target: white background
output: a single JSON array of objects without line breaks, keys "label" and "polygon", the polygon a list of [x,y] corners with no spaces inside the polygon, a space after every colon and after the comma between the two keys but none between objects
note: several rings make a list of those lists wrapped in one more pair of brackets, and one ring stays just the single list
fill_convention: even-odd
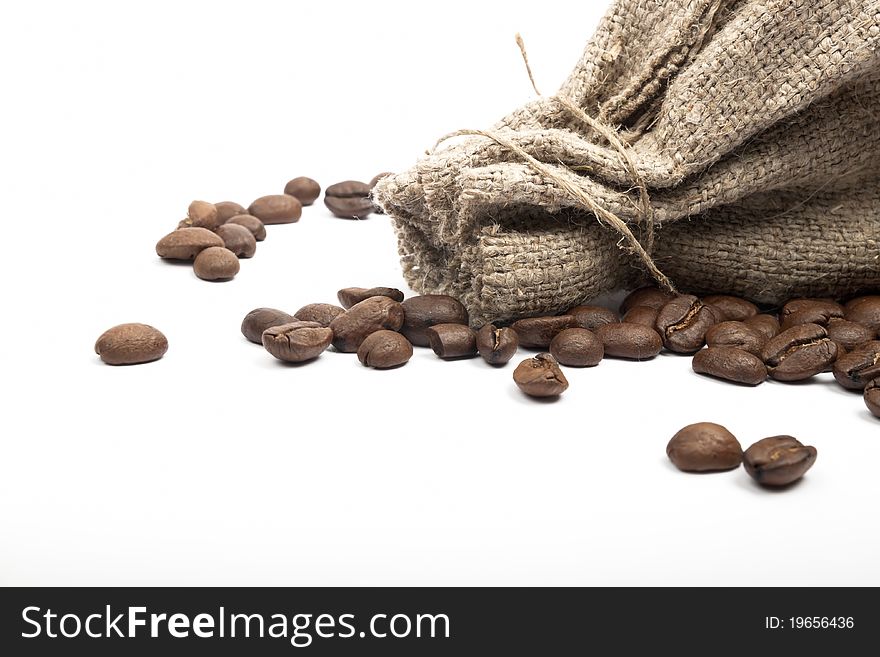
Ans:
[{"label": "white background", "polygon": [[[327,352],[309,366],[286,367],[240,336],[239,321],[252,307],[273,306],[292,312],[308,302],[332,301],[341,286],[403,285],[388,217],[358,222],[333,219],[320,203],[305,210],[299,224],[274,226],[234,281],[215,285],[195,279],[190,267],[159,261],[153,244],[176,225],[192,199],[250,201],[303,174],[324,184],[407,167],[440,135],[458,128],[486,126],[533,95],[513,39],[522,31],[541,90],[554,92],[574,64],[606,3],[534,2],[290,2],[18,3],[5,7],[1,30],[0,176],[4,220],[2,353],[3,419],[0,459],[0,584],[407,585],[880,584],[878,514],[880,434],[858,395],[843,392],[827,374],[801,386],[768,383],[749,390],[698,377],[686,357],[662,356],[647,364],[606,360],[594,369],[565,370],[572,386],[556,403],[533,403],[516,391],[509,366],[492,370],[480,360],[443,362],[421,349],[404,368],[385,372],[363,369],[354,356]],[[664,445],[680,426],[703,419],[724,424],[747,446],[761,437],[787,432],[818,448],[818,462],[801,483],[782,493],[762,490],[741,470],[711,475],[684,475],[667,462]],[[93,351],[94,340],[109,326],[132,321],[154,324],[167,334],[171,348],[159,363],[127,368],[103,366]]]}]

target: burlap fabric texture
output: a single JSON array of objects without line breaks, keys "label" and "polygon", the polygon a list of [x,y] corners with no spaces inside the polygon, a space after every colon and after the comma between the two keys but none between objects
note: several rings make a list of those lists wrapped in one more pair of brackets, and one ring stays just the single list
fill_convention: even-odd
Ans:
[{"label": "burlap fabric texture", "polygon": [[[697,293],[730,292],[770,305],[800,294],[842,296],[880,285],[880,1],[828,0],[616,0],[557,95],[540,98],[511,113],[483,135],[445,142],[405,173],[383,179],[374,191],[376,201],[394,221],[405,278],[417,292],[455,295],[467,305],[474,323],[555,312],[620,287],[631,287],[652,277],[636,248],[680,289]],[[626,238],[608,217],[620,219],[638,243]]]}]

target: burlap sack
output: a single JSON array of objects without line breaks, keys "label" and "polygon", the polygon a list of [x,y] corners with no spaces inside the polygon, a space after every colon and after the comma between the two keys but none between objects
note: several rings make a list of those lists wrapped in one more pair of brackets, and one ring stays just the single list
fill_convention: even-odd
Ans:
[{"label": "burlap sack", "polygon": [[375,190],[376,200],[395,222],[405,276],[414,290],[448,293],[463,299],[476,323],[557,311],[615,288],[633,285],[650,271],[668,276],[678,288],[698,292],[733,292],[770,304],[801,294],[842,296],[880,283],[880,1],[812,0],[668,0],[662,3],[619,0],[611,8],[570,77],[556,96],[538,99],[513,112],[485,135],[439,149],[405,173],[384,179]]}]

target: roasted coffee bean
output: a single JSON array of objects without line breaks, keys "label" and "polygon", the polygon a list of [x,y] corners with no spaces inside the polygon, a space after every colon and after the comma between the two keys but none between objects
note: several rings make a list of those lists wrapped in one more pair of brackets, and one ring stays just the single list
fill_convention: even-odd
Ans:
[{"label": "roasted coffee bean", "polygon": [[826,326],[832,318],[842,318],[843,311],[842,308],[837,309],[824,305],[816,304],[797,311],[784,316],[781,325],[781,330],[786,330],[794,326],[810,323]]},{"label": "roasted coffee bean", "polygon": [[783,323],[788,316],[801,312],[807,311],[815,313],[820,313],[828,317],[843,317],[845,311],[841,305],[832,299],[824,298],[799,298],[788,301],[783,307],[780,313],[780,318]]},{"label": "roasted coffee bean", "polygon": [[445,323],[468,324],[468,314],[466,308],[457,300],[447,295],[422,295],[408,298],[401,303],[406,316],[401,331],[413,345],[425,347],[429,346],[429,341],[425,331],[432,325]]},{"label": "roasted coffee bean", "polygon": [[641,324],[629,323],[606,324],[597,329],[596,334],[603,344],[604,356],[637,360],[645,360],[653,358],[658,355],[662,348],[662,340],[657,331]]},{"label": "roasted coffee bean", "polygon": [[103,362],[112,365],[127,365],[144,363],[154,361],[160,358],[167,352],[168,342],[165,336],[157,329],[149,325],[138,323],[127,323],[115,326],[107,330],[97,339],[94,349]]},{"label": "roasted coffee bean", "polygon": [[181,228],[170,233],[161,239],[156,245],[156,252],[160,257],[168,259],[192,260],[203,250],[210,247],[224,247],[224,241],[214,233],[204,228]]},{"label": "roasted coffee bean", "polygon": [[758,314],[758,309],[756,305],[751,302],[739,297],[724,295],[709,295],[702,298],[704,304],[712,306],[720,312],[720,317],[728,321],[743,321]]},{"label": "roasted coffee bean", "polygon": [[760,357],[762,348],[768,340],[761,332],[740,321],[725,321],[711,327],[706,334],[706,344],[710,347],[732,347],[743,350]]},{"label": "roasted coffee bean", "polygon": [[779,334],[780,326],[778,319],[774,316],[769,314],[759,314],[745,320],[743,323],[762,334],[767,341]]},{"label": "roasted coffee bean", "polygon": [[247,214],[247,209],[237,203],[228,201],[225,201],[214,204],[218,214],[218,219],[221,223],[221,225],[228,222],[233,217]]},{"label": "roasted coffee bean", "polygon": [[560,316],[550,316],[526,318],[518,320],[511,325],[519,337],[520,345],[525,348],[544,349],[549,348],[550,342],[560,331],[573,325],[573,318],[567,314]]},{"label": "roasted coffee bean", "polygon": [[379,330],[385,329],[397,331],[403,326],[404,316],[404,311],[401,304],[386,297],[376,296],[367,299],[353,306],[344,314],[333,320],[330,325],[334,335],[332,344],[340,352],[356,352],[361,344],[367,336]]},{"label": "roasted coffee bean", "polygon": [[244,318],[241,325],[241,332],[248,340],[257,344],[262,344],[262,335],[265,330],[272,327],[290,323],[300,319],[290,315],[283,311],[271,308],[258,308],[249,312]]},{"label": "roasted coffee bean", "polygon": [[699,422],[685,427],[678,431],[667,444],[666,451],[667,455],[674,465],[683,471],[692,472],[721,471],[736,468],[741,464],[743,456],[741,445],[733,434],[723,426],[712,422]]},{"label": "roasted coffee bean", "polygon": [[366,217],[374,211],[375,207],[370,197],[371,189],[370,185],[357,181],[345,181],[329,186],[325,192],[324,200],[325,206],[338,218],[361,219]]},{"label": "roasted coffee bean", "polygon": [[481,357],[488,363],[492,365],[502,365],[507,363],[517,351],[519,343],[519,339],[515,330],[509,327],[499,328],[492,324],[486,324],[476,333],[476,344]]},{"label": "roasted coffee bean", "polygon": [[413,348],[410,342],[400,333],[388,330],[380,330],[369,335],[361,344],[357,351],[358,358],[363,365],[379,369],[386,369],[403,365],[413,356]]},{"label": "roasted coffee bean", "polygon": [[[851,351],[856,347],[875,338],[872,331],[864,325],[844,319],[833,318],[827,323],[826,330],[829,337],[838,343],[839,347],[846,351]],[[842,355],[843,354],[838,354],[838,358]]]},{"label": "roasted coffee bean", "polygon": [[262,344],[269,353],[280,360],[297,363],[307,361],[315,358],[328,348],[333,338],[333,331],[315,322],[296,321],[268,328],[262,333]]},{"label": "roasted coffee bean", "polygon": [[656,320],[659,310],[648,306],[634,306],[623,315],[622,322],[640,324],[648,327],[653,330],[656,323]]},{"label": "roasted coffee bean", "polygon": [[762,359],[767,367],[770,377],[780,381],[794,381],[803,380],[821,372],[837,358],[838,349],[837,344],[828,337],[824,327],[814,324],[803,324],[787,329],[769,341],[762,350]]},{"label": "roasted coffee bean", "polygon": [[216,233],[224,242],[225,247],[231,251],[239,258],[250,258],[255,254],[256,248],[256,239],[249,229],[243,226],[235,224],[227,223],[217,228]]},{"label": "roasted coffee bean", "polygon": [[695,372],[738,383],[753,386],[760,384],[767,378],[767,368],[759,357],[749,352],[734,347],[720,346],[711,346],[698,352],[693,356],[692,367]]},{"label": "roasted coffee bean", "polygon": [[477,356],[476,333],[466,325],[458,324],[436,324],[426,330],[430,345],[435,354],[441,358],[448,359],[455,359]]},{"label": "roasted coffee bean", "polygon": [[874,379],[867,384],[864,390],[864,400],[867,407],[872,414],[877,417],[880,417],[880,379]]},{"label": "roasted coffee bean", "polygon": [[[381,179],[394,174],[390,172],[382,172],[373,177],[369,183],[368,182],[371,192],[371,199],[373,199],[373,189],[375,186]],[[385,214],[384,210],[380,207],[374,203],[374,212],[377,214]]]},{"label": "roasted coffee bean", "polygon": [[557,396],[566,390],[569,384],[553,356],[548,353],[539,353],[535,357],[524,360],[513,370],[513,378],[516,384],[525,394],[535,397],[550,397]]},{"label": "roasted coffee bean", "polygon": [[258,198],[249,206],[247,213],[258,218],[265,225],[283,224],[296,222],[300,219],[302,211],[302,204],[295,197],[285,194],[269,195]]},{"label": "roasted coffee bean", "polygon": [[223,247],[209,247],[198,254],[193,263],[193,268],[195,275],[204,280],[228,280],[234,277],[240,270],[239,260],[233,252]]},{"label": "roasted coffee bean", "polygon": [[319,184],[314,180],[307,177],[301,176],[291,180],[285,185],[284,194],[292,196],[299,200],[302,206],[310,206],[320,196],[321,188]]},{"label": "roasted coffee bean", "polygon": [[573,317],[571,327],[583,328],[593,331],[603,324],[616,323],[620,321],[618,314],[612,310],[601,306],[591,305],[582,305],[571,308],[563,314]]},{"label": "roasted coffee bean", "polygon": [[316,322],[325,327],[329,327],[334,319],[345,314],[345,309],[339,306],[333,304],[319,303],[314,303],[301,307],[294,315],[295,318],[302,321],[311,321]]},{"label": "roasted coffee bean", "polygon": [[338,290],[337,297],[343,307],[347,309],[359,302],[374,296],[384,296],[392,299],[398,302],[402,302],[404,298],[404,294],[399,290],[395,288],[385,287],[361,288],[362,287],[350,287]]},{"label": "roasted coffee bean", "polygon": [[844,318],[850,321],[862,324],[872,331],[876,333],[880,332],[880,295],[871,295],[858,297],[849,301],[846,305]]},{"label": "roasted coffee bean", "polygon": [[853,390],[862,390],[873,379],[880,377],[880,340],[874,340],[861,344],[848,353],[841,355],[835,362],[832,370],[835,378],[839,384],[845,388]]},{"label": "roasted coffee bean", "polygon": [[245,214],[240,214],[234,216],[227,220],[226,224],[239,225],[248,229],[252,234],[257,242],[263,241],[266,236],[266,232],[265,225],[257,218],[251,215]]},{"label": "roasted coffee bean", "polygon": [[709,328],[718,322],[719,315],[712,306],[706,306],[694,295],[679,295],[670,301],[660,309],[655,326],[662,338],[664,346],[669,350],[679,353],[693,353],[702,347],[705,341],[705,335]]},{"label": "roasted coffee bean", "polygon": [[563,330],[554,337],[550,344],[550,353],[562,365],[576,367],[589,367],[597,365],[603,359],[604,351],[602,342],[592,331],[581,328],[569,328]]},{"label": "roasted coffee bean", "polygon": [[210,202],[196,200],[189,205],[186,222],[191,226],[205,228],[209,230],[216,230],[223,222],[220,218],[216,206]]},{"label": "roasted coffee bean", "polygon": [[748,448],[743,455],[743,462],[746,472],[759,483],[766,486],[784,486],[801,478],[813,465],[817,456],[817,450],[811,446],[805,446],[792,436],[781,435],[762,439]]},{"label": "roasted coffee bean", "polygon": [[647,306],[659,310],[676,295],[665,291],[653,286],[647,286],[635,290],[628,295],[622,302],[619,310],[621,314],[625,314],[632,308],[638,306]]}]

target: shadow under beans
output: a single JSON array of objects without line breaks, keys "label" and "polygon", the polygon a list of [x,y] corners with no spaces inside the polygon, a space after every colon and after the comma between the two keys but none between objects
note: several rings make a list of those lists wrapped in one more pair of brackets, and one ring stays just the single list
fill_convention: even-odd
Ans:
[{"label": "shadow under beans", "polygon": [[510,397],[521,403],[528,404],[539,404],[550,405],[558,403],[564,394],[557,395],[550,397],[536,397],[530,396],[521,391],[515,384],[511,382],[512,387],[509,392]]},{"label": "shadow under beans", "polygon": [[782,486],[766,486],[759,483],[746,473],[743,468],[742,477],[736,481],[738,486],[755,494],[764,495],[770,495],[781,494],[799,487],[803,485],[803,482],[809,475],[800,478],[789,484]]}]

